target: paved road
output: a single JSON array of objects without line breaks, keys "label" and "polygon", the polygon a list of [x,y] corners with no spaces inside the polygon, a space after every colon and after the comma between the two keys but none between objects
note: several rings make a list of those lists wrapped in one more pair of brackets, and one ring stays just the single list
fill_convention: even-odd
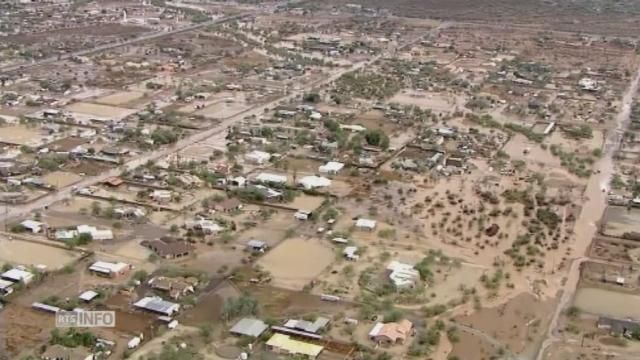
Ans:
[{"label": "paved road", "polygon": [[157,32],[144,35],[133,39],[111,43],[58,56],[51,57],[34,62],[11,65],[0,67],[0,74],[27,69],[33,67],[54,63],[58,61],[67,60],[77,56],[82,56],[94,53],[108,50],[120,47],[148,41],[172,35],[195,30],[209,26],[219,24],[238,19],[254,15],[258,12],[246,12],[239,14],[212,20],[164,32]]},{"label": "paved road", "polygon": [[[606,205],[606,194],[610,180],[615,171],[614,166],[614,154],[619,147],[624,133],[629,125],[631,108],[638,90],[640,79],[640,69],[638,69],[623,98],[621,108],[616,117],[616,128],[608,136],[603,151],[603,155],[594,167],[596,174],[592,175],[587,186],[585,193],[587,200],[583,205],[582,210],[574,228],[576,237],[576,243],[574,248],[578,254],[585,254],[589,245],[597,231],[596,224],[602,216]],[[547,332],[547,338],[542,344],[537,355],[537,360],[544,360],[549,356],[545,353],[551,345],[562,340],[557,333],[558,322],[562,313],[572,300],[575,293],[580,276],[580,268],[582,263],[589,260],[588,257],[580,257],[572,261],[562,292],[561,298],[555,310]]]},{"label": "paved road", "polygon": [[[274,108],[279,103],[288,101],[300,97],[304,92],[324,86],[334,81],[346,73],[359,70],[372,64],[389,53],[385,52],[368,60],[356,63],[351,66],[334,70],[324,78],[306,85],[302,89],[274,100],[268,104],[259,105],[226,118],[214,127],[190,136],[179,141],[171,146],[143,154],[118,168],[111,169],[98,175],[85,178],[72,186],[64,187],[33,202],[8,208],[6,212],[0,215],[0,221],[6,221],[11,218],[24,216],[69,197],[72,195],[72,188],[84,188],[99,183],[110,177],[119,175],[125,169],[132,170],[151,161],[158,160],[192,145],[225,132],[231,126],[248,116],[253,115],[257,116],[264,113],[265,108]],[[416,43],[428,35],[436,32],[445,27],[449,26],[449,22],[443,24],[429,32],[398,45],[399,48]]]}]

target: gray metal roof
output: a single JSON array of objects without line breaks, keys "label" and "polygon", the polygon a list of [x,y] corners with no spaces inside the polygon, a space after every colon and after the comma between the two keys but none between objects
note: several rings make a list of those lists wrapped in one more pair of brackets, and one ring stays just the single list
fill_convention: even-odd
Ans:
[{"label": "gray metal roof", "polygon": [[262,321],[257,319],[247,318],[243,318],[233,326],[229,331],[234,334],[247,336],[258,337],[269,327]]}]

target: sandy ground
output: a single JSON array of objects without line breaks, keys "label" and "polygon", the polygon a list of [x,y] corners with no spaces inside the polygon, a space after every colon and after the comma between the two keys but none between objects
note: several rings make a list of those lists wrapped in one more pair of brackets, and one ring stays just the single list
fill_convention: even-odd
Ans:
[{"label": "sandy ground", "polygon": [[524,292],[503,305],[491,308],[484,308],[466,317],[457,318],[456,322],[476,329],[504,344],[511,353],[519,354],[531,347],[533,340],[541,338],[551,317],[551,311],[555,304],[551,301],[541,302],[532,295]]},{"label": "sandy ground", "polygon": [[278,246],[270,251],[256,263],[265,270],[270,272],[273,277],[273,285],[287,289],[300,290],[323,271],[331,262],[335,257],[334,253],[329,247],[322,244],[321,240],[313,239],[292,238],[284,241]]},{"label": "sandy ground", "polygon": [[57,188],[65,187],[73,184],[81,180],[83,178],[76,174],[63,171],[54,171],[43,176],[42,179],[48,184]]},{"label": "sandy ground", "polygon": [[316,196],[312,196],[304,194],[302,194],[294,198],[292,202],[285,204],[291,208],[298,209],[310,211],[314,211],[316,209],[321,205],[324,200],[324,198]]},{"label": "sandy ground", "polygon": [[64,266],[77,258],[78,254],[70,251],[41,244],[18,240],[10,240],[3,236],[0,239],[0,262],[5,262],[13,264],[28,265],[45,265],[48,269],[53,270]]},{"label": "sandy ground", "polygon": [[95,102],[108,105],[112,105],[116,106],[126,104],[133,101],[137,100],[143,97],[145,93],[133,91],[121,91],[123,92],[118,92],[96,99]]},{"label": "sandy ground", "polygon": [[176,329],[168,331],[162,335],[157,337],[146,343],[132,354],[129,358],[142,360],[155,353],[159,353],[161,350],[165,342],[176,336],[192,336],[198,333],[199,329],[195,327],[192,327],[183,325],[179,325]]},{"label": "sandy ground", "polygon": [[201,115],[210,118],[224,119],[232,116],[239,113],[244,110],[248,109],[250,106],[243,101],[241,102],[235,100],[232,102],[221,102],[213,104],[194,113],[197,115]]},{"label": "sandy ground", "polygon": [[83,102],[79,102],[67,106],[65,110],[96,116],[103,118],[107,118],[119,120],[137,111],[135,110],[129,109],[107,105],[96,104]]},{"label": "sandy ground", "polygon": [[12,144],[23,145],[37,145],[41,143],[43,136],[38,128],[34,127],[33,128],[20,125],[15,125],[11,126],[6,126],[0,127],[0,142],[4,142]]},{"label": "sandy ground", "polygon": [[463,108],[464,104],[464,99],[460,97],[451,94],[437,93],[405,89],[390,99],[390,101],[404,105],[413,105],[430,109],[434,112],[439,113],[449,113]]}]

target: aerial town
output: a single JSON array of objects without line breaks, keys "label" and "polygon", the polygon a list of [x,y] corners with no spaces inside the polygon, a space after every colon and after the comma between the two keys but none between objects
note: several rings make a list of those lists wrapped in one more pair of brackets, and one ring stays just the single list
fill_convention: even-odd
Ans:
[{"label": "aerial town", "polygon": [[[0,0],[0,360],[91,360],[114,359],[167,360],[275,359],[362,360],[422,359],[443,360],[626,360],[640,359],[640,43],[640,5],[636,0],[551,2],[507,0],[228,0]],[[109,326],[60,326],[63,316],[99,313],[116,316]]]}]

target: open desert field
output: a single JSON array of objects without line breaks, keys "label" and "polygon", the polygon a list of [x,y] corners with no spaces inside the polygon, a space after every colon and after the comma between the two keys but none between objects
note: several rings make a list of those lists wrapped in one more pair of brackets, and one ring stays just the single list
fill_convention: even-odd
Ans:
[{"label": "open desert field", "polygon": [[296,238],[285,240],[259,260],[258,263],[263,269],[270,272],[273,277],[273,285],[287,289],[300,290],[317,276],[331,263],[335,256],[333,251],[327,246],[317,239]]}]

